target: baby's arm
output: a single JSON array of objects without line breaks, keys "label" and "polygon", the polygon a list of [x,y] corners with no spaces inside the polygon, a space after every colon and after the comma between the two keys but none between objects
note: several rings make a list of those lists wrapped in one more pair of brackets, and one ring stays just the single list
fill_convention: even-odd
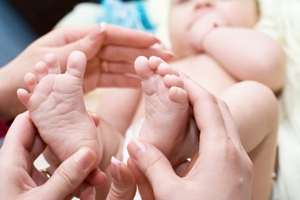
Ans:
[{"label": "baby's arm", "polygon": [[203,41],[203,48],[206,54],[207,54],[213,58],[238,81],[243,80],[254,80],[262,83],[268,86],[275,92],[279,91],[283,86],[285,75],[285,55],[281,46],[273,39],[253,29],[245,28],[220,27],[216,28],[213,28],[206,36]]}]

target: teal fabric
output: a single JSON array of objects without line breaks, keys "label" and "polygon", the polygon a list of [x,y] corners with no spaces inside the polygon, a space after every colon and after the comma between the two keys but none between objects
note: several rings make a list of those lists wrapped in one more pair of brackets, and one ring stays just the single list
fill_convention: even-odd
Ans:
[{"label": "teal fabric", "polygon": [[103,7],[104,12],[99,15],[97,21],[95,22],[99,23],[104,21],[108,23],[126,27],[129,28],[141,30],[146,31],[152,33],[154,32],[156,27],[155,26],[150,20],[144,5],[144,1],[140,0],[136,0],[128,2],[126,2],[119,0],[103,0],[100,2]]}]

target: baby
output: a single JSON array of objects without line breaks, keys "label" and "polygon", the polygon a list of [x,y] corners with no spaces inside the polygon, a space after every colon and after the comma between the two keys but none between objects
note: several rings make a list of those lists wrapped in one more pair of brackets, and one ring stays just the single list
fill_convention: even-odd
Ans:
[{"label": "baby", "polygon": [[259,6],[257,0],[233,0],[229,1],[217,0],[192,0],[188,1],[172,0],[169,15],[169,32],[172,48],[177,60],[170,65],[178,68],[209,91],[222,99],[228,104],[241,136],[242,144],[253,162],[254,173],[251,198],[257,200],[270,198],[272,178],[276,154],[276,139],[278,123],[278,114],[277,101],[274,95],[279,93],[283,87],[285,79],[285,56],[282,47],[275,41],[266,35],[255,30],[255,26],[259,19]]},{"label": "baby", "polygon": [[[229,107],[239,132],[243,146],[252,160],[254,167],[254,175],[252,189],[252,200],[269,199],[271,193],[272,177],[276,155],[276,142],[278,123],[278,104],[276,96],[283,87],[285,79],[285,55],[283,49],[277,42],[254,28],[259,19],[259,6],[257,0],[190,0],[186,1],[180,0],[171,0],[169,15],[169,31],[171,46],[175,56],[175,61],[170,63],[172,69],[176,68],[197,82],[206,89],[225,101]],[[99,113],[113,126],[128,138],[138,137],[141,125],[140,119],[146,118],[144,110],[144,99],[139,91],[131,89],[124,90],[113,89],[99,100]],[[120,108],[118,114],[109,111],[104,106],[113,102],[115,108]],[[150,139],[148,134],[139,137]]]}]

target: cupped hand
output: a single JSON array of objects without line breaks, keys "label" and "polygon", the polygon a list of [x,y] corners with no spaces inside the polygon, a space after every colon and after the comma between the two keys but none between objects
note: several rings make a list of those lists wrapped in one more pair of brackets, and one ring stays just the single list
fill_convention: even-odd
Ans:
[{"label": "cupped hand", "polygon": [[133,76],[134,72],[134,68],[133,64],[135,59],[138,55],[143,55],[147,56],[154,55],[159,56],[167,61],[173,57],[172,53],[161,48],[160,41],[154,36],[145,32],[140,31],[103,23],[102,24],[79,26],[69,26],[57,28],[38,39],[30,45],[17,57],[12,61],[0,69],[0,89],[3,99],[0,103],[0,116],[5,122],[9,122],[18,114],[26,110],[16,97],[16,90],[19,88],[24,88],[23,79],[24,75],[29,72],[34,72],[34,67],[36,63],[44,58],[47,54],[52,53],[57,56],[63,71],[65,70],[68,56],[72,51],[77,50],[84,52],[87,58],[87,64],[83,86],[84,92],[88,92],[98,87],[105,87],[109,86],[116,87],[138,87],[140,83],[139,79]]},{"label": "cupped hand", "polygon": [[128,149],[131,157],[128,162],[129,166],[135,174],[141,195],[143,199],[246,199],[250,199],[252,176],[252,164],[240,141],[239,134],[228,109],[227,105],[222,101],[206,91],[195,82],[186,78],[185,83],[188,92],[190,103],[192,104],[196,123],[200,131],[199,150],[192,159],[189,166],[185,170],[185,175],[181,178],[175,173],[173,168],[170,163],[162,153],[152,145],[143,141],[135,140],[129,144]]},{"label": "cupped hand", "polygon": [[[82,199],[90,199],[95,196],[94,187],[83,181],[89,174],[92,171],[96,156],[92,150],[84,147],[80,149],[61,164],[56,170],[51,172],[52,176],[48,179],[45,174],[36,169],[33,162],[42,152],[45,145],[38,136],[35,129],[26,112],[17,117],[9,130],[4,142],[3,146],[0,151],[0,174],[1,178],[0,199],[25,199],[44,199],[46,194],[47,199],[55,199],[57,200],[70,199],[73,194],[77,194]],[[101,175],[97,178],[101,179]]]},{"label": "cupped hand", "polygon": [[[59,27],[39,39],[29,46],[25,52],[21,55],[22,61],[30,59],[30,63],[23,63],[23,66],[27,66],[31,68],[48,53],[53,53],[58,57],[63,72],[65,69],[68,56],[72,51],[77,50],[82,51],[87,56],[87,68],[85,76],[85,85],[86,91],[92,90],[96,87],[107,86],[114,86],[121,87],[136,86],[136,82],[132,83],[132,79],[128,79],[128,76],[124,77],[125,74],[130,74],[134,73],[134,69],[133,65],[135,58],[139,55],[146,55],[144,56],[156,55],[161,56],[163,59],[168,60],[172,58],[172,53],[161,48],[156,48],[160,42],[156,37],[148,33],[109,24],[102,23],[97,25],[75,26],[71,26]],[[117,77],[111,76],[107,77],[106,74],[115,75]],[[93,82],[95,84],[88,85]]]}]

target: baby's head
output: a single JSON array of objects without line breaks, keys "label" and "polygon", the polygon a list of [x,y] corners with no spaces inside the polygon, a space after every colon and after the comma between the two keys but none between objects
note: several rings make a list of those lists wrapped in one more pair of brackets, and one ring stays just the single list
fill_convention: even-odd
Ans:
[{"label": "baby's head", "polygon": [[199,30],[199,37],[203,36],[200,31],[204,31],[210,29],[214,24],[222,26],[247,27],[252,28],[259,21],[259,10],[257,0],[171,0],[171,3],[169,17],[169,33],[172,49],[176,56],[180,58],[196,53],[190,44],[189,39],[191,36],[191,29],[194,33],[192,34],[193,38],[197,34],[197,30]]}]

